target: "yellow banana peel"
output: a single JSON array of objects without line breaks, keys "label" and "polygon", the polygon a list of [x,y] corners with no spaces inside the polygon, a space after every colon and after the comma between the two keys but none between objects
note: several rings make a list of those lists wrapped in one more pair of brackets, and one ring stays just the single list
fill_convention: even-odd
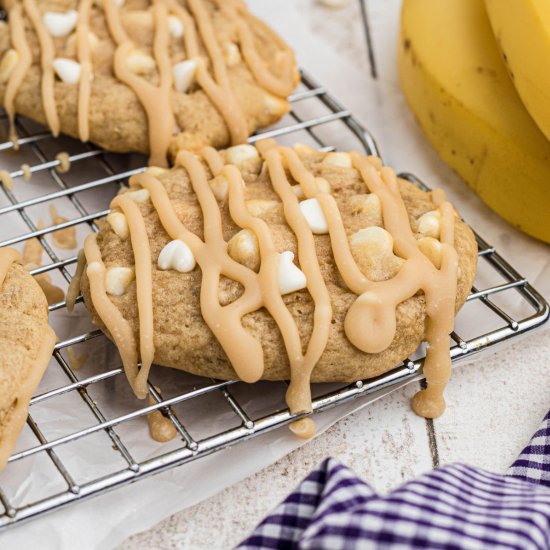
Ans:
[{"label": "yellow banana peel", "polygon": [[403,0],[398,62],[402,88],[409,104],[429,139],[444,161],[459,173],[488,206],[518,228],[537,238],[550,242],[550,143],[531,118],[521,101],[508,74],[493,34],[483,3],[479,0]]},{"label": "yellow banana peel", "polygon": [[543,133],[550,139],[550,3],[546,0],[485,0],[486,10],[498,45],[509,74],[526,108]]}]

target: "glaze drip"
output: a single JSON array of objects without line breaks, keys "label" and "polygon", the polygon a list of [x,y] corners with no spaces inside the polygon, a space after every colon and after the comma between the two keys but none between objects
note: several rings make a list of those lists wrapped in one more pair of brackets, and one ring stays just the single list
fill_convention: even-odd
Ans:
[{"label": "glaze drip", "polygon": [[23,16],[23,7],[21,3],[16,3],[9,13],[11,36],[11,42],[18,54],[19,60],[7,83],[4,100],[4,107],[8,116],[10,126],[9,135],[11,141],[17,145],[17,135],[15,129],[15,97],[24,79],[26,74],[32,63],[32,54],[29,46],[26,40]]},{"label": "glaze drip", "polygon": [[89,108],[91,92],[91,81],[93,77],[91,51],[89,37],[89,21],[92,3],[93,0],[79,0],[78,18],[77,27],[77,54],[81,69],[78,96],[78,130],[81,141],[85,142],[89,140]]},{"label": "glaze drip", "polygon": [[23,5],[26,13],[37,35],[41,51],[41,67],[42,71],[41,84],[42,99],[44,112],[47,123],[53,135],[58,136],[60,129],[60,124],[55,99],[53,62],[55,55],[55,48],[54,43],[43,21],[42,15],[34,0],[23,0]]},{"label": "glaze drip", "polygon": [[[346,315],[344,330],[351,343],[366,353],[378,353],[391,345],[396,335],[396,307],[422,290],[426,303],[428,351],[424,367],[429,389],[416,395],[412,405],[418,414],[433,417],[444,411],[443,391],[450,375],[449,335],[453,327],[457,285],[457,256],[454,246],[455,211],[441,192],[434,193],[433,200],[441,215],[441,267],[437,268],[420,249],[412,229],[394,171],[382,165],[380,159],[352,153],[350,157],[368,192],[376,195],[380,201],[384,225],[393,238],[394,253],[404,260],[395,278],[378,282],[370,281],[360,270],[353,257],[338,206],[329,189],[316,184],[316,179],[293,149],[279,146],[272,140],[263,140],[256,145],[265,162],[274,191],[281,200],[285,219],[296,237],[298,262],[307,280],[307,290],[314,304],[313,328],[305,353],[296,322],[283,301],[277,275],[280,257],[267,222],[249,212],[245,198],[245,187],[239,168],[225,163],[221,154],[209,147],[200,151],[203,160],[184,150],[177,155],[176,164],[186,171],[202,212],[205,227],[203,240],[188,230],[179,219],[165,188],[155,176],[148,172],[131,177],[131,186],[145,189],[165,231],[171,240],[181,240],[191,250],[202,273],[200,303],[202,316],[224,350],[238,377],[249,383],[262,378],[264,359],[262,345],[242,326],[242,317],[264,307],[276,322],[284,342],[290,366],[291,379],[286,398],[292,413],[311,412],[310,377],[327,345],[332,317],[331,301],[317,258],[314,235],[300,209],[292,183],[297,182],[306,198],[318,200],[325,216],[336,266],[344,282],[357,297]],[[129,324],[105,295],[101,258],[94,234],[88,237],[85,248],[92,299],[96,310],[118,345],[123,333],[128,335],[122,343],[121,354],[131,384],[138,395],[144,395],[147,373],[154,356],[154,348],[151,335],[153,319],[151,278],[156,259],[151,258],[141,209],[122,193],[110,205],[121,209],[127,217],[136,264],[137,293],[142,369],[137,376],[137,346]],[[223,237],[220,207],[209,184],[205,162],[213,177],[224,177],[228,186],[227,201],[231,218],[238,227],[253,233],[258,243],[260,262],[258,273],[234,260],[228,255],[228,244]],[[244,289],[240,297],[224,307],[219,303],[218,290],[222,275],[239,283]],[[311,421],[302,419],[292,428],[300,437],[310,437],[314,431]]]},{"label": "glaze drip", "polygon": [[109,298],[106,292],[104,283],[105,275],[105,266],[102,260],[96,234],[92,233],[85,239],[84,250],[87,264],[86,271],[90,286],[91,298],[98,315],[104,323],[119,351],[127,378],[138,397],[143,398],[147,395],[142,390],[144,384],[142,378],[138,379],[139,372],[137,367],[138,357],[138,352],[133,332],[128,322]]}]

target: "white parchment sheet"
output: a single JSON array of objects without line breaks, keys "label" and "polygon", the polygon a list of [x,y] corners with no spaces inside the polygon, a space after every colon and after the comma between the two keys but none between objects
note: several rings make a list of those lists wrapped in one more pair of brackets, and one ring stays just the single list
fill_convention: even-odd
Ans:
[{"label": "white parchment sheet", "polygon": [[[399,0],[388,0],[377,4],[373,16],[373,34],[378,57],[379,79],[374,82],[368,75],[358,71],[352,60],[336,55],[330,46],[330,35],[323,41],[307,30],[302,12],[307,2],[288,0],[250,0],[251,7],[285,37],[298,53],[299,61],[372,131],[377,138],[386,162],[397,169],[414,172],[433,186],[443,186],[468,222],[542,291],[550,292],[550,267],[548,247],[519,233],[487,209],[459,179],[437,157],[416,125],[399,91],[394,61],[397,36]],[[42,549],[80,550],[113,548],[131,534],[148,528],[172,513],[194,504],[270,464],[304,443],[291,435],[286,427],[208,457],[8,530],[0,535],[0,548],[34,548],[38,543]],[[0,474],[0,484],[15,504],[21,504],[50,493],[52,488],[63,490],[64,482],[45,458],[28,458]],[[55,450],[70,472],[79,472],[77,482],[108,474],[113,466],[111,443],[103,432]],[[93,424],[95,420],[76,394],[35,405],[33,411],[48,441]],[[223,400],[205,402],[206,410],[196,406],[185,408],[185,422],[204,437],[235,424],[235,417]],[[121,376],[90,389],[90,394],[109,418],[130,411],[137,402]],[[149,438],[144,418],[116,428],[123,442],[140,461],[169,450],[171,443],[159,445]],[[84,377],[119,366],[118,356],[102,337],[84,346],[91,355],[80,375]],[[51,317],[60,337],[87,331],[91,326],[83,306],[78,306],[73,317],[62,311]],[[364,399],[316,415],[319,435],[337,420],[366,404]],[[177,372],[161,375],[174,387],[164,396],[204,384],[201,379]],[[28,230],[15,212],[0,228],[3,239],[23,234]],[[39,390],[45,391],[67,383],[65,376],[53,362]],[[16,190],[18,200],[44,193],[38,177]],[[458,320],[459,326],[477,331],[480,323],[491,322],[466,311]],[[268,391],[264,409],[281,406],[284,391]],[[45,204],[30,210],[34,222],[41,218],[49,224],[49,213]],[[37,443],[27,426],[18,445],[19,451]],[[57,209],[68,218],[79,216],[67,199]],[[264,391],[264,387],[252,387],[240,397],[241,402],[252,403],[255,392]],[[92,160],[81,180],[88,181],[96,177]],[[73,252],[57,250],[62,258]],[[53,279],[61,285],[60,275],[56,274]],[[90,192],[87,205],[95,200]],[[78,231],[80,241],[86,233]],[[118,468],[125,467],[121,458]]]}]

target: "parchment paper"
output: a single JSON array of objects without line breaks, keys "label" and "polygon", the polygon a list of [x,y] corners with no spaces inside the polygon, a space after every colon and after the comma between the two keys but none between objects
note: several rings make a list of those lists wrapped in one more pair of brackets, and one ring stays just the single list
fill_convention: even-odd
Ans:
[{"label": "parchment paper", "polygon": [[[401,170],[413,171],[431,184],[444,187],[465,218],[543,291],[550,291],[550,266],[547,247],[519,233],[487,209],[437,157],[416,125],[399,91],[394,63],[398,20],[399,0],[376,3],[372,14],[374,41],[378,58],[379,79],[375,82],[351,60],[336,54],[330,45],[330,32],[323,41],[308,30],[303,10],[310,4],[305,0],[251,0],[252,8],[279,31],[296,49],[301,64],[332,91],[376,136],[387,163]],[[0,548],[34,548],[38,543],[42,549],[112,549],[131,534],[148,528],[172,513],[194,504],[268,465],[304,443],[293,437],[285,427],[211,456],[60,511],[4,532],[0,537]],[[48,494],[53,487],[63,491],[64,483],[46,459],[33,457],[9,467],[0,477],[0,485],[16,505]],[[71,473],[78,472],[77,483],[110,472],[114,452],[106,435],[101,432],[78,443],[59,447],[56,451]],[[49,440],[93,424],[95,420],[74,394],[33,406],[33,412]],[[90,391],[108,417],[132,410],[137,404],[121,376]],[[203,435],[234,424],[235,418],[223,401],[208,401],[208,416],[198,407],[185,408],[186,423]],[[149,439],[145,421],[141,420],[116,428],[124,443],[139,460],[169,450],[171,443],[161,447]],[[117,355],[103,337],[84,346],[91,355],[79,376],[83,378],[119,365]],[[79,334],[91,328],[84,309],[80,305],[73,317],[61,312],[51,316],[59,335]],[[316,415],[319,435],[337,420],[365,405],[364,399]],[[163,374],[163,381],[175,386],[165,396],[204,383],[198,378],[179,373]],[[53,363],[38,391],[45,391],[67,383],[65,375]],[[7,224],[3,215],[0,231],[3,237],[21,235],[28,230],[14,213]],[[16,192],[18,200],[46,192],[38,177],[29,184],[18,185]],[[466,312],[458,321],[462,329],[493,321],[480,319],[472,312]],[[268,390],[264,409],[281,405],[284,390]],[[50,222],[46,204],[29,210],[32,219]],[[18,451],[36,444],[36,440],[27,427],[18,444]],[[67,200],[59,203],[60,213],[71,219],[79,214]],[[94,163],[90,161],[82,182],[96,177]],[[254,394],[244,392],[239,400],[254,407]],[[93,193],[87,193],[86,208],[93,207],[95,199]],[[54,281],[61,286],[66,285],[59,275],[54,275]],[[57,250],[62,258],[71,253]],[[251,388],[249,392],[257,392],[264,388]],[[86,232],[78,230],[79,240]],[[64,150],[61,141],[57,150]],[[97,201],[98,208],[105,202]]]}]

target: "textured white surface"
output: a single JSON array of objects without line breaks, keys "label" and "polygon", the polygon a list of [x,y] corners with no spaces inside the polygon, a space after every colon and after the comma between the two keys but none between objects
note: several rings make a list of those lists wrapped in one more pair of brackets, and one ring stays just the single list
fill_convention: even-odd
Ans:
[{"label": "textured white surface", "polygon": [[[321,436],[249,478],[129,539],[118,550],[190,548],[227,548],[235,544],[317,464],[328,455],[339,457],[381,492],[432,468],[435,456],[442,463],[461,461],[496,471],[504,471],[526,443],[550,405],[550,331],[546,328],[471,366],[464,365],[455,370],[447,393],[448,409],[444,416],[434,422],[435,442],[428,437],[427,423],[410,412],[409,399],[418,388],[414,383],[340,421]],[[550,290],[549,248],[523,236],[490,212],[438,158],[428,146],[414,120],[403,104],[395,70],[399,0],[369,1],[368,6],[379,78],[374,82],[370,77],[358,2],[351,1],[343,10],[328,10],[313,0],[285,0],[250,0],[251,6],[272,23],[296,49],[301,62],[359,116],[377,137],[388,163],[417,173],[431,182],[443,186],[468,220],[508,257],[518,259],[520,269],[543,290]],[[304,27],[342,56],[341,63],[326,63],[300,38]],[[356,78],[339,78],[343,65],[355,65]],[[394,147],[396,133],[408,135],[407,144]],[[281,7],[284,3],[291,12],[291,16]]]}]

